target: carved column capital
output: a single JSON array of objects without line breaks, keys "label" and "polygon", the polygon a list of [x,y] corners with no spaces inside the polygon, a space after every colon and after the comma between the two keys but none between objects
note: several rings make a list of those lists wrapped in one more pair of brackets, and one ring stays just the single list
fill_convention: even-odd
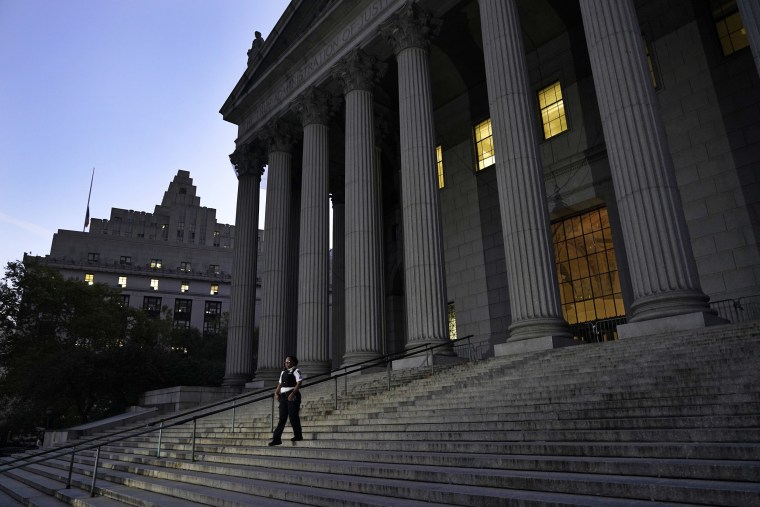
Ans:
[{"label": "carved column capital", "polygon": [[263,174],[266,163],[266,156],[261,146],[257,143],[248,143],[237,146],[235,150],[229,157],[238,178],[251,175],[258,176],[259,179]]},{"label": "carved column capital", "polygon": [[295,138],[295,130],[293,125],[282,119],[275,119],[268,122],[264,127],[259,134],[259,138],[269,153],[276,152],[285,152],[289,153],[292,151]]},{"label": "carved column capital", "polygon": [[332,70],[333,76],[342,83],[344,93],[356,90],[372,91],[375,83],[387,70],[387,64],[383,62],[378,62],[376,58],[366,53],[358,48],[354,48],[335,65]]},{"label": "carved column capital", "polygon": [[304,127],[310,124],[320,124],[324,125],[328,124],[330,116],[334,110],[333,103],[333,98],[331,94],[319,88],[311,86],[297,98],[293,108],[299,117]]},{"label": "carved column capital", "polygon": [[380,30],[393,48],[396,54],[407,48],[416,47],[428,50],[430,41],[439,32],[441,20],[433,18],[432,14],[424,10],[414,1],[409,1],[380,26]]}]

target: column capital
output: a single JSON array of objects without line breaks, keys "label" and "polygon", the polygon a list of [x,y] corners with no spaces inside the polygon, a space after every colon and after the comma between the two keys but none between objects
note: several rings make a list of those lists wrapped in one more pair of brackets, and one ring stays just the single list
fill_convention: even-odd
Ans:
[{"label": "column capital", "polygon": [[430,41],[439,32],[442,21],[433,17],[431,13],[423,9],[414,1],[409,1],[380,26],[380,32],[392,46],[395,53],[397,54],[405,49],[416,47],[428,50]]},{"label": "column capital", "polygon": [[319,88],[311,86],[296,99],[293,109],[300,119],[304,127],[310,124],[318,124],[327,125],[334,110],[333,97],[330,93]]},{"label": "column capital", "polygon": [[269,153],[276,152],[284,152],[289,153],[292,151],[295,138],[295,130],[292,124],[282,119],[278,118],[270,121],[263,127],[259,134],[259,138]]},{"label": "column capital", "polygon": [[384,74],[387,69],[387,64],[383,62],[378,62],[376,57],[370,55],[358,48],[354,48],[335,65],[332,70],[332,75],[342,83],[344,94],[354,90],[372,91],[375,83]]},{"label": "column capital", "polygon": [[263,174],[266,163],[266,157],[263,149],[258,143],[252,142],[237,146],[234,152],[229,155],[230,160],[232,164],[238,179],[242,177],[251,175],[261,177]]}]

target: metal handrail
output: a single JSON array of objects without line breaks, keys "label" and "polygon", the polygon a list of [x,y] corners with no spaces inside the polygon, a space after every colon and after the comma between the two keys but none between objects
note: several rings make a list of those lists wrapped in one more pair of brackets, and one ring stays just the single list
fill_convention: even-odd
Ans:
[{"label": "metal handrail", "polygon": [[742,322],[760,319],[760,294],[753,294],[751,295],[746,295],[736,298],[731,298],[710,302],[710,308],[716,312],[718,316],[730,321],[731,322]]},{"label": "metal handrail", "polygon": [[[234,412],[237,407],[268,399],[273,399],[271,386],[227,399],[158,420],[137,428],[128,428],[116,431],[104,436],[90,438],[28,456],[13,459],[0,463],[0,473],[66,456],[71,455],[66,489],[70,488],[75,453],[95,449],[96,453],[90,493],[93,497],[95,490],[95,483],[101,447],[159,430],[157,457],[160,458],[161,435],[164,429],[193,422],[192,449],[191,459],[195,462],[195,443],[196,421],[229,410],[233,410],[233,432],[234,430]],[[452,347],[451,341],[437,344],[424,344],[409,348],[402,352],[386,354],[378,358],[363,361],[334,369],[327,373],[318,375],[303,384],[301,389],[335,379],[336,383],[336,409],[338,401],[337,379],[371,368],[389,365],[392,361],[421,354],[443,347]],[[456,339],[460,342],[471,339],[473,334]],[[390,376],[392,371],[388,367],[388,389],[391,388]],[[252,398],[240,403],[236,403],[247,398]],[[191,415],[199,412],[205,412],[200,415]],[[231,403],[233,405],[216,408]]]}]

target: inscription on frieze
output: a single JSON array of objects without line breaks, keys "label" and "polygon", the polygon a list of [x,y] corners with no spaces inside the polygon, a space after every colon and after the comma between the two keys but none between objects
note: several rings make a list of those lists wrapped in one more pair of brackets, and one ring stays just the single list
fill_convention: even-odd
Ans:
[{"label": "inscription on frieze", "polygon": [[266,119],[274,109],[288,104],[296,92],[321,75],[320,70],[327,70],[340,54],[355,46],[357,37],[373,26],[379,25],[396,8],[390,9],[395,4],[401,5],[407,0],[375,0],[362,12],[346,25],[316,53],[305,58],[294,64],[286,80],[277,85],[273,93],[269,94],[262,102],[255,106],[240,128],[241,133],[245,136],[252,128],[257,127]]}]

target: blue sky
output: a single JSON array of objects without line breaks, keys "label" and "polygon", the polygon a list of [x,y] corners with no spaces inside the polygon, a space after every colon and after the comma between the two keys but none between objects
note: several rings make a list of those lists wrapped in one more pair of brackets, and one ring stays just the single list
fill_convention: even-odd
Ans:
[{"label": "blue sky", "polygon": [[152,212],[178,169],[189,170],[203,205],[216,209],[219,222],[234,223],[237,182],[227,157],[234,149],[236,127],[224,121],[218,111],[244,71],[251,42],[257,30],[266,38],[289,2],[283,0],[0,0],[0,263],[23,258],[24,252],[42,255],[49,253],[52,237],[58,229],[82,230],[92,169],[95,175],[90,204],[90,217],[107,219],[112,207]]}]

